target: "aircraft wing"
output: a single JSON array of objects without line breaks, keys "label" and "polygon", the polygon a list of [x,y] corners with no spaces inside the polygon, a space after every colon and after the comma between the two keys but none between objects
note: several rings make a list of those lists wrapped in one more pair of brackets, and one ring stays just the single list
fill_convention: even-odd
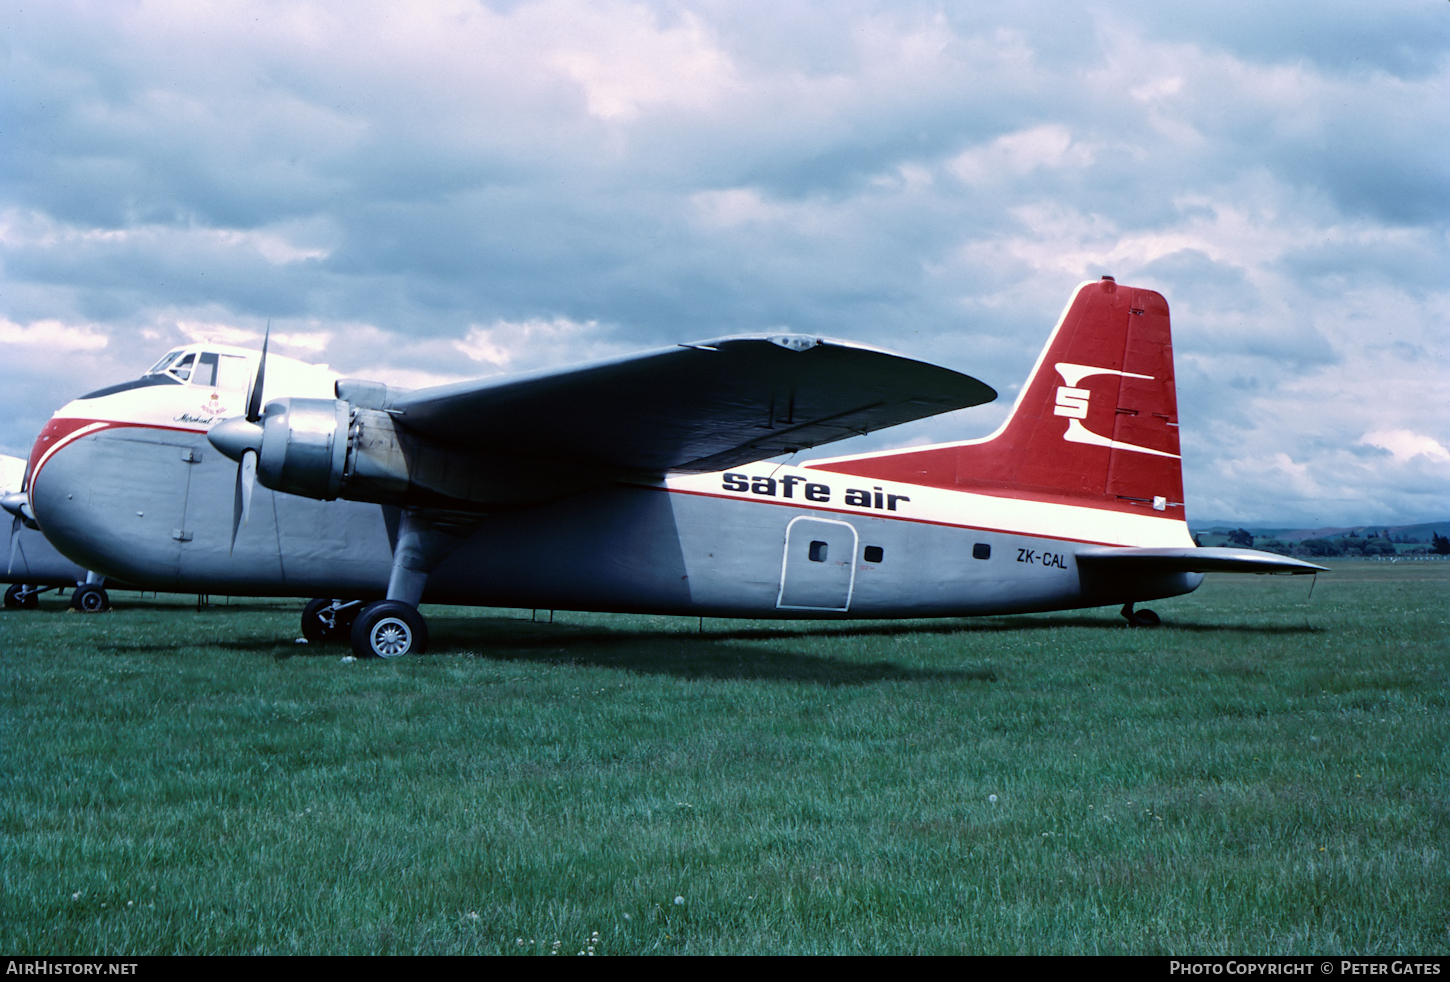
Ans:
[{"label": "aircraft wing", "polygon": [[1304,574],[1328,571],[1325,567],[1284,556],[1252,549],[1217,547],[1143,548],[1086,547],[1075,552],[1079,564],[1127,574],[1194,572],[1223,572],[1269,574]]},{"label": "aircraft wing", "polygon": [[387,409],[401,426],[453,446],[519,457],[570,461],[580,465],[651,471],[709,472],[816,446],[909,421],[991,401],[997,395],[992,388],[964,374],[860,344],[801,335],[760,335],[722,338],[564,368],[421,389],[388,397]]}]

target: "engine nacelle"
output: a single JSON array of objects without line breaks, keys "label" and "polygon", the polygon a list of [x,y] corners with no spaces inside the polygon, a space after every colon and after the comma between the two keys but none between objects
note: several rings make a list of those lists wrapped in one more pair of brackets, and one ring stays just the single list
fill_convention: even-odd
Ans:
[{"label": "engine nacelle", "polygon": [[348,403],[340,400],[297,398],[278,398],[266,405],[261,423],[263,431],[257,469],[258,481],[270,489],[322,500],[337,499],[344,484],[350,415]]},{"label": "engine nacelle", "polygon": [[401,425],[391,410],[366,408],[343,399],[279,398],[266,403],[262,419],[255,423],[239,417],[215,425],[207,436],[226,457],[241,462],[249,451],[257,455],[256,481],[272,490],[322,500],[340,498],[406,507],[422,506],[462,511],[483,511],[534,504],[614,479],[615,472],[563,462],[505,457],[480,449],[447,445],[425,438]]}]

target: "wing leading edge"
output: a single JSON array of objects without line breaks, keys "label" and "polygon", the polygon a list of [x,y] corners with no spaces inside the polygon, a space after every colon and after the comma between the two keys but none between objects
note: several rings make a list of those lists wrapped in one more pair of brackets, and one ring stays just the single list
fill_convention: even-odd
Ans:
[{"label": "wing leading edge", "polygon": [[388,394],[386,408],[403,428],[452,446],[517,457],[571,461],[580,466],[649,471],[709,472],[816,446],[922,418],[991,401],[997,392],[971,376],[867,346],[800,335],[762,335],[723,338],[559,369]]}]

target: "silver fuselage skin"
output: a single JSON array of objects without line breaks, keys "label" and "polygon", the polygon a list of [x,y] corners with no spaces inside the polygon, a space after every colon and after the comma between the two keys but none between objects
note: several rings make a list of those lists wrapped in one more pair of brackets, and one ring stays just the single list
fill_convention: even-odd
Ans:
[{"label": "silver fuselage skin", "polygon": [[[1174,546],[1192,543],[1183,521],[1099,512],[1092,508],[1017,502],[1010,498],[883,482],[767,461],[720,473],[608,484],[557,500],[489,516],[428,578],[424,603],[761,618],[904,618],[1019,613],[1140,601],[1191,592],[1202,574],[1178,573],[1101,581],[1079,569],[1073,551],[1081,545]],[[323,502],[256,487],[248,521],[230,549],[236,465],[208,444],[205,421],[168,419],[120,405],[132,392],[72,404],[55,416],[70,432],[32,457],[31,505],[47,538],[78,564],[147,589],[232,595],[373,598],[385,596],[399,519],[394,508],[342,500]],[[151,390],[145,398],[180,398],[189,393]],[[807,483],[824,489],[806,500]]]}]

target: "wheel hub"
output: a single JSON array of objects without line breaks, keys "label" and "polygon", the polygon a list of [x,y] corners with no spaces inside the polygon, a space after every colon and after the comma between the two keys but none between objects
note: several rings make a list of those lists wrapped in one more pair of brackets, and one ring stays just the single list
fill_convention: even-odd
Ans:
[{"label": "wheel hub", "polygon": [[396,618],[386,618],[374,626],[371,636],[371,647],[378,656],[384,658],[396,657],[407,653],[411,646],[411,633],[404,622]]}]

